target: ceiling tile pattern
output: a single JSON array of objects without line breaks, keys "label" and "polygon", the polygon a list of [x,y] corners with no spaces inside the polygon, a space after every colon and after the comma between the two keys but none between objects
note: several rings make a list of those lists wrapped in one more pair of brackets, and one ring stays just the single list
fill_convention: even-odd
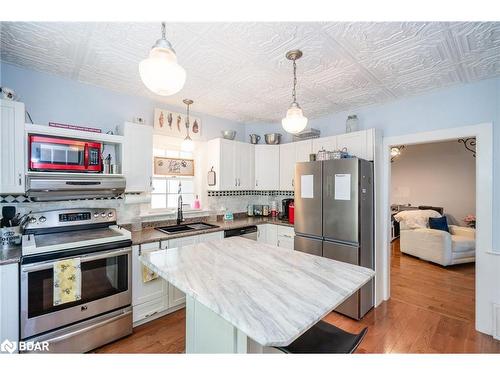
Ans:
[{"label": "ceiling tile pattern", "polygon": [[459,22],[307,23],[167,23],[167,36],[176,50],[179,62],[187,71],[186,85],[179,93],[169,97],[159,97],[149,92],[140,81],[137,64],[147,56],[150,48],[160,34],[159,23],[43,23],[3,22],[0,26],[1,59],[6,62],[126,93],[143,96],[178,107],[182,106],[182,99],[188,97],[196,101],[192,110],[240,122],[280,121],[291,101],[292,67],[284,55],[288,50],[298,48],[305,54],[298,62],[298,101],[309,118],[384,102],[452,85],[500,76],[500,22],[470,23]]}]

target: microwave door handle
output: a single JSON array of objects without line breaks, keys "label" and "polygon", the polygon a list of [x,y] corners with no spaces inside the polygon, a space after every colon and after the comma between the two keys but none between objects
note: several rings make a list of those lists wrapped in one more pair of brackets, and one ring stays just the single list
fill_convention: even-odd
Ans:
[{"label": "microwave door handle", "polygon": [[81,263],[107,258],[109,258],[129,253],[131,254],[131,248],[124,248],[119,250],[111,252],[100,253],[95,255],[91,254],[87,255],[62,258],[52,261],[54,260],[43,262],[37,263],[30,265],[26,265],[21,267],[21,271],[26,273],[31,272],[52,268],[55,263],[60,260],[76,258],[80,258]]},{"label": "microwave door handle", "polygon": [[89,147],[87,143],[85,143],[84,148],[84,164],[85,168],[88,168],[89,164]]}]

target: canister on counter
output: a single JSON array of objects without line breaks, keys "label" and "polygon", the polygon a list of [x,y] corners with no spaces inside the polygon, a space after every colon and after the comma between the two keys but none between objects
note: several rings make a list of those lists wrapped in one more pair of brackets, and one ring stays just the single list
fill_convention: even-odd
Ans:
[{"label": "canister on counter", "polygon": [[262,210],[262,215],[265,216],[269,216],[269,205],[263,205]]},{"label": "canister on counter", "polygon": [[251,204],[250,203],[247,207],[247,215],[250,216],[254,216],[254,206]]}]

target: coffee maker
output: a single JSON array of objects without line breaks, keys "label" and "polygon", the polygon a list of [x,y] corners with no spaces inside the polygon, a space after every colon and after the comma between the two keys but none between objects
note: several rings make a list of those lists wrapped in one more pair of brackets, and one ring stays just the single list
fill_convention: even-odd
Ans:
[{"label": "coffee maker", "polygon": [[289,208],[290,204],[294,202],[294,199],[292,198],[282,199],[282,209],[280,214],[279,217],[280,220],[288,220],[289,218]]}]

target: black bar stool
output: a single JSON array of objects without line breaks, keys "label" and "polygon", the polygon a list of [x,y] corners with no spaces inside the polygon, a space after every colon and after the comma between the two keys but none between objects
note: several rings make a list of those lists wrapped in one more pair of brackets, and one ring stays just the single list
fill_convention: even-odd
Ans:
[{"label": "black bar stool", "polygon": [[288,346],[284,347],[274,347],[277,349],[288,354],[350,354],[354,352],[366,335],[368,328],[364,328],[359,334],[352,334],[324,321],[320,321]]}]

